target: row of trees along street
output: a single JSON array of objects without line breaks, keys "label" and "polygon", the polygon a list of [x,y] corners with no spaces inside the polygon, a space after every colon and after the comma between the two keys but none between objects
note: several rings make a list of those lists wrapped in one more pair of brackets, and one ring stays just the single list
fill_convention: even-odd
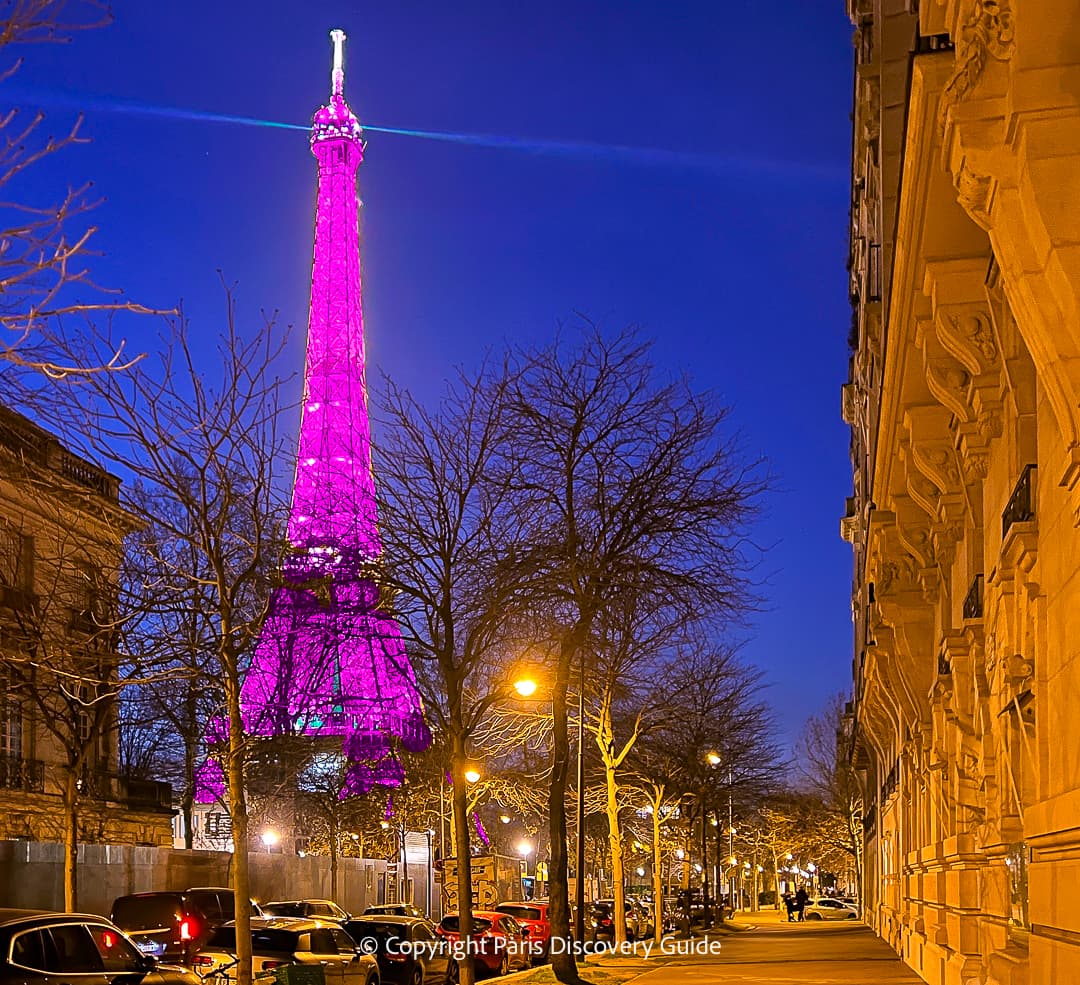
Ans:
[{"label": "row of trees along street", "polygon": [[[448,790],[463,936],[472,931],[470,855],[476,840],[470,818],[487,801],[546,824],[552,932],[570,933],[570,840],[574,830],[573,734],[583,728],[586,808],[601,810],[621,935],[627,834],[651,851],[657,912],[662,898],[663,862],[695,813],[704,831],[732,805],[743,820],[774,791],[781,771],[758,673],[741,661],[735,639],[754,603],[751,526],[768,482],[764,464],[746,456],[717,397],[655,367],[650,345],[632,331],[609,333],[585,322],[543,346],[506,349],[473,373],[461,372],[432,403],[387,380],[373,398],[382,537],[381,598],[403,628],[437,744],[428,754],[404,758],[409,780],[395,796],[395,819],[431,817]],[[161,315],[161,334],[147,342],[148,310],[109,295],[100,305],[84,300],[89,202],[70,196],[37,225],[11,222],[4,278],[3,400],[27,410],[78,452],[119,472],[126,482],[121,511],[105,520],[121,526],[123,556],[93,570],[98,586],[82,638],[87,644],[43,661],[44,605],[20,631],[25,646],[3,650],[4,670],[18,701],[67,702],[69,714],[52,716],[73,751],[65,771],[66,906],[78,908],[76,859],[86,749],[104,746],[119,728],[126,768],[173,780],[189,823],[207,723],[225,718],[228,738],[214,750],[223,765],[234,844],[239,985],[250,985],[249,812],[283,800],[282,784],[332,858],[378,840],[387,814],[382,797],[342,798],[338,768],[316,769],[295,736],[272,741],[246,736],[239,701],[243,671],[266,618],[267,600],[288,547],[283,536],[294,449],[284,433],[298,416],[299,376],[282,368],[286,333],[271,319],[242,328],[228,286],[219,330],[189,326],[182,311]],[[0,43],[54,40],[67,34],[59,14],[101,12],[97,5],[20,0],[9,9]],[[79,137],[73,134],[8,161],[8,177]],[[541,685],[531,702],[515,698],[509,683],[526,669]],[[94,535],[68,523],[72,545],[56,545],[74,561]],[[559,953],[552,962],[561,982],[578,977],[573,953]],[[138,352],[126,351],[120,337],[124,317],[137,319]],[[786,845],[761,814],[760,848]],[[479,760],[485,779],[470,786],[465,772]],[[465,985],[475,977],[470,958],[460,969]],[[21,147],[34,142],[34,125],[23,130]],[[62,606],[59,587],[46,601]]]}]

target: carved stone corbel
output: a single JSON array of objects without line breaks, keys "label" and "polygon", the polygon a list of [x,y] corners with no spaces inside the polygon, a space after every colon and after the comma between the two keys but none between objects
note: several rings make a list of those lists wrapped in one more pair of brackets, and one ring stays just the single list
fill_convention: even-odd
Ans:
[{"label": "carved stone corbel", "polygon": [[1008,0],[976,0],[972,12],[953,36],[956,41],[956,67],[943,92],[939,108],[939,125],[944,131],[950,110],[958,103],[968,98],[982,80],[990,59],[1003,61],[1011,57],[1014,47],[1014,28],[1011,8]]}]

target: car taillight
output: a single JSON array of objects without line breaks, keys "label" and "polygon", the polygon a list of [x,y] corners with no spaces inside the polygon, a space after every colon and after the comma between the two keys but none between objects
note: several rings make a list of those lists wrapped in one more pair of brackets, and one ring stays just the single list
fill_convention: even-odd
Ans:
[{"label": "car taillight", "polygon": [[111,949],[116,946],[117,936],[114,932],[106,930],[102,932],[102,946],[107,949]]},{"label": "car taillight", "polygon": [[281,961],[272,961],[264,961],[262,965],[262,970],[270,970],[285,966],[289,962]]},{"label": "car taillight", "polygon": [[192,960],[192,965],[201,967],[213,965],[213,960],[210,956],[201,954],[195,956]]},{"label": "car taillight", "polygon": [[604,918],[600,922],[602,926],[611,926],[613,922],[609,919]]},{"label": "car taillight", "polygon": [[186,918],[180,922],[180,939],[185,942],[193,940],[196,936],[197,928],[196,922],[190,919]]}]

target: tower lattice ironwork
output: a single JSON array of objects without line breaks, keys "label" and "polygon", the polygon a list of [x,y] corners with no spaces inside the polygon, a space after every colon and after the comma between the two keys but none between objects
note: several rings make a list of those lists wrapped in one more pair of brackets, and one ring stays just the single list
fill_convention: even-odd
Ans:
[{"label": "tower lattice ironwork", "polygon": [[287,535],[293,551],[284,563],[282,585],[275,592],[240,695],[246,732],[260,736],[299,735],[340,737],[349,766],[349,792],[363,792],[375,785],[396,786],[403,776],[393,748],[422,749],[431,741],[398,624],[380,608],[376,566],[382,551],[377,519],[366,384],[358,221],[357,171],[365,153],[360,123],[344,99],[343,31],[333,31],[334,55],[330,101],[314,114],[310,148],[318,162],[318,185],[303,404],[295,482]]}]

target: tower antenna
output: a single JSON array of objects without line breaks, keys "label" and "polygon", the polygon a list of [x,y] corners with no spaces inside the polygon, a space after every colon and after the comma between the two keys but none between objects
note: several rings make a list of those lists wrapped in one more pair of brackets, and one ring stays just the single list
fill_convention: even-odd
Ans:
[{"label": "tower antenna", "polygon": [[343,87],[344,75],[343,58],[344,42],[346,38],[345,32],[340,29],[333,29],[330,34],[334,47],[332,74],[332,95],[343,96]]}]

